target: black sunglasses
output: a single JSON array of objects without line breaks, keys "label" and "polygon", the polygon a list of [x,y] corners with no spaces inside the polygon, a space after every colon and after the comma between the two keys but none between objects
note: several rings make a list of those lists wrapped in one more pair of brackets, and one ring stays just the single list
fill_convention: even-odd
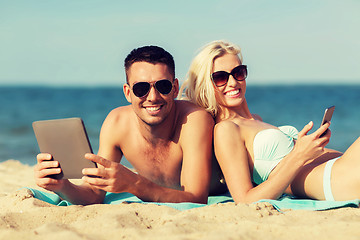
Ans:
[{"label": "black sunglasses", "polygon": [[211,77],[212,79],[212,80],[217,87],[220,87],[226,85],[228,81],[230,75],[232,75],[236,81],[242,81],[246,79],[247,75],[247,66],[245,65],[240,65],[231,70],[231,72],[229,73],[225,71],[219,71],[212,73]]},{"label": "black sunglasses", "polygon": [[132,90],[135,96],[141,98],[145,96],[149,93],[151,86],[154,86],[157,91],[161,94],[166,95],[170,93],[173,87],[173,83],[169,80],[165,79],[163,80],[159,80],[154,83],[144,82],[138,82],[133,85]]}]

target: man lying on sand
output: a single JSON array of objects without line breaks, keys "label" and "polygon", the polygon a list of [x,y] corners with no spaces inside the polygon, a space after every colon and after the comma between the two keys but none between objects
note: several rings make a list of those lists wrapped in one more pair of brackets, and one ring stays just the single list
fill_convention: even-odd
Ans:
[{"label": "man lying on sand", "polygon": [[[98,155],[86,154],[87,159],[97,163],[98,168],[88,168],[83,170],[83,185],[75,185],[66,179],[59,180],[47,177],[48,175],[61,173],[58,161],[52,161],[52,155],[45,153],[40,153],[37,157],[38,164],[34,167],[35,175],[35,180],[38,186],[56,193],[61,197],[75,204],[88,204],[101,203],[104,199],[106,192],[120,193],[127,192],[134,194],[143,201],[170,202],[186,202],[207,203],[211,174],[212,142],[212,134],[214,123],[212,117],[203,110],[188,102],[175,99],[179,91],[179,83],[175,76],[175,69],[173,57],[165,50],[156,46],[145,46],[132,51],[125,60],[125,67],[127,82],[123,87],[124,95],[131,105],[117,108],[111,111],[105,120],[101,129]],[[123,166],[120,162],[123,155],[132,165],[138,174]]]}]

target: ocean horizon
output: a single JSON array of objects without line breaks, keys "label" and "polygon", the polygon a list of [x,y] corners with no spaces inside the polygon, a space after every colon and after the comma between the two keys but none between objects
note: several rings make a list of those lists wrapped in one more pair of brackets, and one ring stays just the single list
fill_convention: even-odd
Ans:
[{"label": "ocean horizon", "polygon": [[[0,86],[0,162],[12,159],[19,160],[22,164],[32,165],[36,164],[36,156],[39,151],[32,127],[32,122],[39,120],[75,117],[83,118],[93,150],[97,152],[99,143],[98,139],[102,123],[110,111],[114,108],[128,104],[124,96],[122,86],[118,86],[88,86],[84,87],[78,86]],[[293,125],[300,131],[309,121],[313,121],[315,129],[319,126],[325,109],[332,105],[336,106],[331,125],[332,136],[328,147],[344,152],[360,135],[360,113],[358,105],[360,101],[360,85],[347,85],[248,85],[246,96],[251,113],[259,114],[265,122],[278,126],[285,125]],[[125,159],[125,165],[129,165]]]}]

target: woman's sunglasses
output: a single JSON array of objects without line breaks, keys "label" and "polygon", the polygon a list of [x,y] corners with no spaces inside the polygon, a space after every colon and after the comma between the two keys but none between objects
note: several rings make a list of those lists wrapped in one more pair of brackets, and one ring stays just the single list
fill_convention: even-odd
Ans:
[{"label": "woman's sunglasses", "polygon": [[170,93],[173,87],[172,81],[165,79],[163,80],[159,80],[154,83],[144,82],[138,82],[133,85],[132,90],[135,96],[141,98],[145,96],[149,93],[151,86],[154,86],[157,91],[161,94],[166,95]]},{"label": "woman's sunglasses", "polygon": [[231,70],[231,72],[229,73],[225,71],[219,71],[212,73],[211,77],[212,79],[212,80],[217,87],[220,87],[226,85],[228,81],[230,75],[232,75],[236,81],[242,81],[246,79],[247,75],[247,66],[245,65],[240,65]]}]

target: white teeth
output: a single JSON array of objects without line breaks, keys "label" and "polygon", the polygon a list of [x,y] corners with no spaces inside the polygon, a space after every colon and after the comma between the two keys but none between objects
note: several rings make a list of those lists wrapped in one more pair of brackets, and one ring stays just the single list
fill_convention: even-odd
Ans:
[{"label": "white teeth", "polygon": [[152,111],[156,111],[160,109],[160,106],[155,106],[157,107],[146,107],[147,110]]},{"label": "white teeth", "polygon": [[236,90],[234,90],[226,93],[227,96],[233,96],[239,93],[241,91],[238,89]]}]

